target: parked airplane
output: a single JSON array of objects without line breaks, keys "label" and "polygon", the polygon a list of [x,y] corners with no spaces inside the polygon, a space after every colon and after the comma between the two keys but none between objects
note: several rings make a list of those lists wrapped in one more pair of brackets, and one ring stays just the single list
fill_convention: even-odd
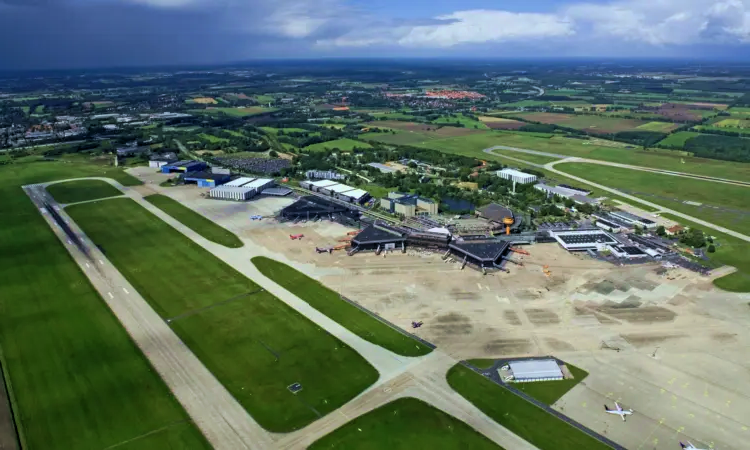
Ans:
[{"label": "parked airplane", "polygon": [[298,240],[304,237],[304,234],[291,235],[291,234],[289,235],[290,239],[294,240]]},{"label": "parked airplane", "polygon": [[254,221],[255,220],[262,220],[263,216],[259,215],[254,215],[250,216],[250,219]]},{"label": "parked airplane", "polygon": [[626,421],[626,415],[630,415],[634,414],[632,409],[628,410],[623,410],[621,406],[616,402],[615,403],[616,409],[612,410],[609,409],[605,403],[604,408],[607,413],[619,415],[622,419],[624,421]]},{"label": "parked airplane", "polygon": [[412,328],[418,328],[422,326],[423,325],[423,321],[416,322],[412,321]]},{"label": "parked airplane", "polygon": [[685,444],[681,442],[680,443],[681,448],[687,450],[707,450],[705,449],[701,449],[696,447],[689,441],[687,441],[687,444]]},{"label": "parked airplane", "polygon": [[329,254],[332,253],[333,249],[334,248],[324,248],[316,247],[316,252],[319,253],[323,253],[328,252]]}]

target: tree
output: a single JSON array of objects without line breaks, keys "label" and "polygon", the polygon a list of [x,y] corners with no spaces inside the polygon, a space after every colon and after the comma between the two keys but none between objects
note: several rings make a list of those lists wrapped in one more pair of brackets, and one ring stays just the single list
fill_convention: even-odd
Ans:
[{"label": "tree", "polygon": [[663,225],[659,225],[656,230],[656,234],[663,237],[664,236],[666,235],[666,231],[664,226]]},{"label": "tree", "polygon": [[272,157],[278,157],[278,153],[274,150],[272,150],[269,152],[269,156]]},{"label": "tree", "polygon": [[708,253],[714,253],[716,250],[714,245],[712,244],[710,245],[709,245],[707,249]]}]

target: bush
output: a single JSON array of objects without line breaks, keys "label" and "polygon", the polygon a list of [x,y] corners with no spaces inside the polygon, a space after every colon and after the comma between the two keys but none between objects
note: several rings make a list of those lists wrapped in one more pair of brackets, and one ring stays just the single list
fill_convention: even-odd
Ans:
[{"label": "bush", "polygon": [[715,246],[712,244],[710,245],[709,245],[707,249],[708,253],[714,253],[716,250]]}]

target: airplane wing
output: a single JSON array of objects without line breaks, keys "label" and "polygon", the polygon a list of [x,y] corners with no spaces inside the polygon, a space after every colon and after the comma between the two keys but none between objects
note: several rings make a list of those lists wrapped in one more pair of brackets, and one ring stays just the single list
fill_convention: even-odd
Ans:
[{"label": "airplane wing", "polygon": [[615,405],[618,412],[622,412],[622,408],[617,401],[616,403],[615,401]]}]

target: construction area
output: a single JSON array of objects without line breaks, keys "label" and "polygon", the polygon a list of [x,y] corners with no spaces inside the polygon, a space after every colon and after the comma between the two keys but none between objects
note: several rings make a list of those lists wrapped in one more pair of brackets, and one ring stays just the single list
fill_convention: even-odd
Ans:
[{"label": "construction area", "polygon": [[[656,261],[635,265],[614,265],[591,257],[585,252],[568,252],[556,241],[526,245],[505,244],[503,249],[481,247],[481,240],[466,239],[460,244],[409,246],[409,238],[391,227],[355,226],[325,219],[276,220],[280,211],[301,200],[293,197],[261,197],[246,203],[213,201],[193,186],[162,187],[145,172],[135,174],[147,183],[133,189],[166,194],[236,234],[246,244],[241,250],[246,257],[264,255],[294,267],[391,322],[431,342],[456,359],[501,358],[551,355],[588,371],[590,375],[552,406],[556,409],[627,448],[656,449],[673,447],[683,433],[714,449],[740,449],[750,436],[750,360],[746,357],[750,338],[748,297],[719,291],[711,285],[712,277]],[[507,270],[462,270],[461,250],[482,260],[492,260],[498,253],[514,262],[502,266]],[[636,412],[625,422],[603,411],[602,405],[616,402]],[[443,243],[436,229],[426,236]],[[411,321],[423,321],[424,326],[411,330]],[[349,255],[357,245],[370,247]],[[377,252],[377,240],[383,241],[381,251]]]}]

